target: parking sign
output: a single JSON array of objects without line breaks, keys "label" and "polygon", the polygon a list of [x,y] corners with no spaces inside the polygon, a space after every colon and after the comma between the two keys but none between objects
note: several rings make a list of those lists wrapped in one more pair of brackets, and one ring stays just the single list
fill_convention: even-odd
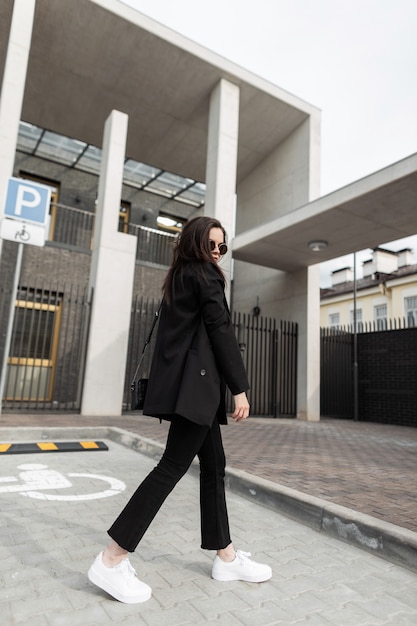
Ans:
[{"label": "parking sign", "polygon": [[20,179],[11,177],[8,182],[4,215],[6,217],[21,221],[45,226],[48,219],[51,194],[51,188],[45,185],[39,184],[26,179]]}]

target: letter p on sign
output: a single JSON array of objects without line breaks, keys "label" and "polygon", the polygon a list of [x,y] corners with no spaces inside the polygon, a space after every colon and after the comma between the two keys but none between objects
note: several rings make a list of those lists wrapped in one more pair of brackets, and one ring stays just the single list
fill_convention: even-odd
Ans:
[{"label": "letter p on sign", "polygon": [[45,225],[48,219],[51,193],[51,188],[45,185],[34,183],[30,181],[16,178],[10,178],[8,183],[4,215],[7,217],[38,224]]},{"label": "letter p on sign", "polygon": [[25,213],[27,209],[35,208],[39,206],[41,202],[41,196],[38,190],[33,187],[25,186],[27,185],[20,184],[17,189],[15,212],[14,214],[17,216],[22,216],[22,211],[23,207]]}]

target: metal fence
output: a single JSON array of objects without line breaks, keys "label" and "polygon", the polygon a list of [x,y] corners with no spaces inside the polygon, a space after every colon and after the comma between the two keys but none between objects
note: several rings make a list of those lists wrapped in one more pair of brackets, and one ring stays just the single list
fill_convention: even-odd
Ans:
[{"label": "metal fence", "polygon": [[[28,410],[79,411],[81,406],[82,389],[91,305],[87,296],[87,288],[75,288],[70,285],[51,284],[47,287],[34,285],[30,287],[20,286],[17,295],[4,288],[0,292],[0,351],[4,350],[4,342],[10,299],[15,298],[15,314],[10,349],[7,361],[7,373],[2,407],[7,410]],[[297,324],[234,312],[232,318],[233,325],[247,371],[250,384],[249,396],[252,416],[296,416],[297,376]],[[130,386],[145,340],[149,333],[159,301],[137,296],[132,301],[123,407],[127,409],[130,403]],[[156,334],[155,333],[143,364],[142,376],[148,377]],[[230,392],[227,396],[228,410],[232,410],[233,403]]]},{"label": "metal fence", "polygon": [[[297,351],[298,331],[297,324],[264,317],[258,317],[234,312],[232,318],[234,329],[242,354],[251,387],[249,394],[252,414],[259,416],[295,416],[297,409],[296,405],[297,387]],[[159,306],[159,301],[140,297],[136,297],[132,304],[126,379],[124,397],[124,408],[128,408],[130,401],[130,386],[145,340],[149,333],[155,313]],[[146,353],[141,376],[148,377],[156,332]],[[232,398],[229,391],[226,398],[228,410],[232,410]]]},{"label": "metal fence", "polygon": [[330,328],[321,328],[320,333],[320,407],[322,416],[331,416],[335,418],[353,418],[353,335],[348,331]]},{"label": "metal fence", "polygon": [[90,317],[90,303],[87,296],[87,288],[51,284],[48,288],[34,286],[28,287],[20,286],[17,294],[11,294],[10,290],[2,289],[0,293],[0,310],[3,314],[0,319],[1,334],[2,340],[1,351],[3,355],[5,331],[8,316],[4,314],[11,299],[16,297],[15,313],[6,373],[3,406],[6,410],[69,410],[76,411],[80,409],[87,337]]},{"label": "metal fence", "polygon": [[[252,414],[260,416],[296,416],[297,372],[297,349],[298,333],[297,324],[265,317],[255,316],[234,312],[232,317],[236,335],[242,354],[251,387],[249,394]],[[232,399],[229,393],[227,397],[229,409],[232,410]]]},{"label": "metal fence", "polygon": [[284,321],[280,321],[279,326],[276,330],[276,335],[278,347],[278,390],[275,416],[296,416],[297,412],[297,365],[298,343],[298,324],[294,322]]},{"label": "metal fence", "polygon": [[[412,328],[417,326],[417,320],[412,313],[408,317],[400,317],[387,319],[387,318],[364,322],[357,322],[356,327],[356,331],[358,334],[365,333]],[[329,333],[354,333],[355,330],[354,323],[346,325],[338,325],[334,327],[329,327],[320,329]]]},{"label": "metal fence", "polygon": [[[155,299],[146,298],[142,296],[137,296],[133,298],[131,312],[128,347],[127,362],[123,403],[123,408],[128,410],[130,403],[130,385],[135,373],[146,339],[148,338],[155,315],[159,308],[160,302]],[[156,328],[146,352],[141,367],[140,377],[146,378],[149,376],[150,366],[156,338]]]}]

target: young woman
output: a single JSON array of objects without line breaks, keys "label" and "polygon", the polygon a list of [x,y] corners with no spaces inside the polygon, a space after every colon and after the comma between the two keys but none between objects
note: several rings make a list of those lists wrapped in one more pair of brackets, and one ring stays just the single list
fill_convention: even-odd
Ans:
[{"label": "young woman", "polygon": [[217,263],[227,251],[224,229],[218,220],[206,216],[188,221],[176,242],[172,264],[163,287],[163,299],[144,409],[145,414],[171,421],[165,451],[159,463],[144,480],[109,530],[111,542],[97,557],[88,573],[90,580],[121,602],[132,603],[143,602],[151,597],[151,588],[137,578],[127,554],[134,551],[166,498],[187,471],[197,454],[200,465],[201,548],[217,551],[212,570],[212,578],[221,581],[241,580],[249,582],[262,582],[272,577],[271,567],[249,560],[250,554],[234,549],[230,534],[225,496],[225,458],[219,424],[227,424],[225,405],[225,384],[229,387],[234,399],[233,420],[240,422],[248,418],[250,409],[246,393],[249,385],[224,294],[225,278]]}]

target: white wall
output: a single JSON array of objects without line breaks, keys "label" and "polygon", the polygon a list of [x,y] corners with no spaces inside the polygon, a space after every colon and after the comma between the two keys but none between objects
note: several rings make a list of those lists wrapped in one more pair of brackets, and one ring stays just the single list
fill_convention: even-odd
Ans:
[{"label": "white wall", "polygon": [[[260,304],[261,314],[297,322],[299,326],[298,382],[298,416],[304,419],[319,420],[319,316],[320,312],[319,267],[315,266],[290,273],[274,270],[237,261],[235,265],[233,296],[233,307],[240,311],[250,313],[254,306]],[[308,118],[260,164],[238,187],[236,232],[241,233],[289,212],[319,196],[319,166],[320,118]]]}]

